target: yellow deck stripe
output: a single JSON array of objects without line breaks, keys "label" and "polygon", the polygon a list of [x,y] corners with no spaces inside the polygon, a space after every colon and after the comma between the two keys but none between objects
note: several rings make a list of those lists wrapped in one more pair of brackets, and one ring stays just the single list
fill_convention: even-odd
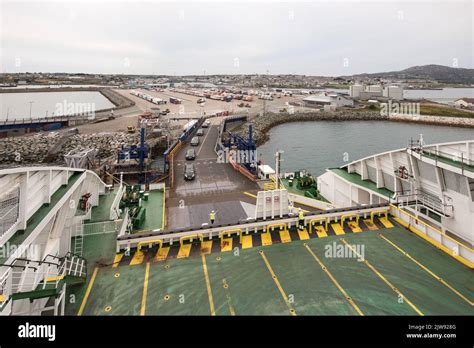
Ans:
[{"label": "yellow deck stripe", "polygon": [[208,295],[208,299],[210,307],[210,312],[212,316],[215,316],[215,309],[213,299],[212,291],[209,277],[207,267],[205,255],[200,255],[202,256],[203,272],[204,270],[205,279]]},{"label": "yellow deck stripe", "polygon": [[7,298],[5,295],[0,295],[0,303],[3,302],[5,302]]},{"label": "yellow deck stripe", "polygon": [[150,267],[150,262],[147,262],[146,265],[145,276],[144,281],[144,285],[142,299],[140,313],[141,317],[145,315],[147,296],[148,283]]},{"label": "yellow deck stripe", "polygon": [[365,259],[354,249],[352,245],[348,244],[342,237],[341,241],[351,249],[366,265],[368,267],[383,281],[395,292],[404,299],[402,301],[406,301],[409,305],[418,315],[423,316],[424,314],[397,288],[390,282],[373,266]]},{"label": "yellow deck stripe", "polygon": [[328,269],[318,257],[306,243],[304,243],[304,246],[320,266],[322,269],[328,276],[334,284],[339,290],[343,295],[344,297],[348,302],[355,310],[359,315],[363,316],[364,314],[357,305],[342,287],[332,274]]},{"label": "yellow deck stripe", "polygon": [[166,260],[170,249],[170,247],[161,247],[157,252],[154,259],[155,262],[162,261]]},{"label": "yellow deck stripe", "polygon": [[253,198],[257,198],[257,196],[252,194],[248,192],[243,192],[244,194],[248,196]]},{"label": "yellow deck stripe", "polygon": [[305,227],[303,230],[297,229],[300,241],[301,240],[306,240],[310,239],[310,237],[308,232]]},{"label": "yellow deck stripe", "polygon": [[190,243],[185,244],[181,244],[178,252],[177,259],[185,258],[189,257],[189,256],[192,246],[193,245]]},{"label": "yellow deck stripe", "polygon": [[145,254],[144,252],[140,250],[135,252],[133,257],[131,261],[130,262],[130,266],[138,265],[142,263],[144,259]]},{"label": "yellow deck stripe", "polygon": [[385,217],[380,217],[379,220],[386,228],[392,228],[395,226]]},{"label": "yellow deck stripe", "polygon": [[261,241],[263,246],[273,245],[272,244],[272,240],[270,231],[266,232],[261,234]]},{"label": "yellow deck stripe", "polygon": [[365,219],[367,220],[363,220],[364,224],[366,225],[369,230],[378,230],[378,227],[369,219]]},{"label": "yellow deck stripe", "polygon": [[86,303],[89,296],[94,282],[99,269],[100,268],[96,267],[95,266],[93,274],[89,283],[85,294],[79,310],[78,312],[78,316],[80,316],[82,315],[85,308]]},{"label": "yellow deck stripe", "polygon": [[333,229],[336,235],[341,235],[345,234],[344,230],[343,229],[339,223],[335,223],[331,224],[331,226]]},{"label": "yellow deck stripe", "polygon": [[263,259],[275,283],[289,310],[291,315],[296,316],[296,312],[292,305],[290,303],[287,296],[282,287],[268,260],[265,255],[262,249],[259,252]]},{"label": "yellow deck stripe", "polygon": [[348,224],[349,227],[353,233],[358,233],[362,232],[362,230],[359,225],[355,222],[349,221]]},{"label": "yellow deck stripe", "polygon": [[250,235],[243,235],[242,238],[242,249],[245,249],[252,248],[253,244],[252,236]]},{"label": "yellow deck stripe", "polygon": [[54,282],[60,280],[61,280],[65,277],[62,275],[58,276],[51,276],[46,279],[46,282]]},{"label": "yellow deck stripe", "polygon": [[282,243],[286,243],[291,242],[291,238],[289,233],[290,232],[286,230],[282,230],[281,232],[280,230],[280,238]]},{"label": "yellow deck stripe", "polygon": [[410,255],[400,247],[388,238],[385,236],[381,234],[378,235],[405,256],[424,270],[437,280],[440,282],[452,291],[462,299],[466,302],[472,306],[474,306],[474,302],[470,300],[465,296],[444,280],[433,272],[427,267],[417,260]]},{"label": "yellow deck stripe", "polygon": [[221,242],[221,252],[231,251],[232,250],[233,240],[232,238],[223,238]]},{"label": "yellow deck stripe", "polygon": [[208,240],[210,241],[202,241],[201,244],[201,250],[200,248],[201,254],[207,255],[205,254],[210,254],[212,250],[212,244],[213,244],[212,240]]},{"label": "yellow deck stripe", "polygon": [[328,236],[326,231],[324,227],[322,226],[315,226],[315,228],[317,235],[319,238],[323,238]]},{"label": "yellow deck stripe", "polygon": [[112,263],[112,268],[117,268],[124,255],[124,253],[118,253],[120,254],[116,254],[114,258],[113,265]]}]

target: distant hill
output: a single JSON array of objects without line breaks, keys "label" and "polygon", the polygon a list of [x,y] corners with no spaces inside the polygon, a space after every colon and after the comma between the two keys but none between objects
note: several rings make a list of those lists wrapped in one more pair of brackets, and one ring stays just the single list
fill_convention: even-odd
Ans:
[{"label": "distant hill", "polygon": [[474,69],[459,68],[430,64],[432,65],[415,66],[399,71],[383,72],[379,73],[363,74],[354,75],[344,77],[354,79],[366,77],[373,78],[383,78],[406,79],[422,79],[433,80],[445,83],[455,83],[474,84]]}]

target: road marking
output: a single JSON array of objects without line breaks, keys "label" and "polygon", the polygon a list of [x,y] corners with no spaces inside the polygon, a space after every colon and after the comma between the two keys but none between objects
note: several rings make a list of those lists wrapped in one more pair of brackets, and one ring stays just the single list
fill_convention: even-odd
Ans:
[{"label": "road marking", "polygon": [[381,234],[378,235],[405,256],[424,270],[437,280],[440,282],[452,291],[462,299],[466,302],[472,306],[474,306],[474,302],[470,300],[440,277],[433,272],[427,267],[417,260],[410,255],[400,247],[388,238],[385,236]]},{"label": "road marking", "polygon": [[391,228],[395,226],[385,217],[379,217],[379,221],[387,228]]},{"label": "road marking", "polygon": [[257,197],[257,196],[248,192],[244,192],[242,193],[248,196],[256,199]]},{"label": "road marking", "polygon": [[383,281],[395,292],[407,303],[409,304],[409,305],[418,315],[423,316],[424,314],[398,289],[390,282],[373,266],[363,257],[353,248],[353,246],[346,242],[345,239],[341,238],[341,241],[351,249],[366,265],[368,267]]},{"label": "road marking", "polygon": [[272,239],[270,231],[266,232],[261,234],[261,244],[264,246],[272,245]]},{"label": "road marking", "polygon": [[221,242],[221,252],[231,251],[232,250],[232,246],[233,242],[232,243],[232,238],[223,238]]},{"label": "road marking", "polygon": [[250,235],[243,235],[242,238],[242,249],[245,249],[252,248],[253,244],[252,236]]},{"label": "road marking", "polygon": [[170,247],[161,247],[157,252],[154,259],[155,262],[162,261],[166,260],[170,249]]},{"label": "road marking", "polygon": [[211,240],[207,241],[202,241],[201,243],[201,247],[200,249],[201,255],[211,254],[213,241]]},{"label": "road marking", "polygon": [[280,237],[281,243],[287,243],[292,241],[288,230],[281,230],[280,233]]},{"label": "road marking", "polygon": [[364,224],[366,225],[369,230],[378,230],[378,227],[369,219],[365,219],[367,220],[363,220]]},{"label": "road marking", "polygon": [[345,234],[344,230],[343,229],[339,223],[335,223],[331,224],[331,226],[333,229],[336,235],[341,235]]},{"label": "road marking", "polygon": [[118,253],[120,254],[116,254],[112,265],[112,269],[113,268],[119,267],[118,266],[124,255],[124,253]]},{"label": "road marking", "polygon": [[142,316],[146,315],[145,314],[146,307],[147,295],[148,283],[150,267],[150,262],[147,262],[146,265],[145,276],[144,281],[144,285],[142,298],[140,314]]},{"label": "road marking", "polygon": [[324,227],[322,226],[315,226],[315,229],[317,234],[319,238],[323,238],[328,236],[326,231]]},{"label": "road marking", "polygon": [[290,303],[287,296],[282,287],[268,260],[265,255],[262,249],[259,252],[265,263],[277,287],[287,306],[289,310],[291,315],[296,316],[296,312],[292,305]]},{"label": "road marking", "polygon": [[300,240],[306,240],[310,239],[310,237],[308,232],[305,227],[303,230],[297,229]]},{"label": "road marking", "polygon": [[204,270],[205,279],[208,295],[208,299],[210,307],[210,312],[212,316],[215,316],[215,309],[213,299],[212,291],[209,277],[208,272],[205,255],[200,255],[202,256],[203,272]]},{"label": "road marking", "polygon": [[348,227],[350,228],[353,233],[357,233],[362,232],[362,230],[359,225],[355,222],[351,221],[348,222]]},{"label": "road marking", "polygon": [[181,244],[178,252],[177,259],[185,258],[189,257],[189,256],[192,246],[193,245],[190,243],[185,244]]},{"label": "road marking", "polygon": [[199,148],[197,152],[197,155],[198,157],[204,144],[207,138],[211,132],[212,127],[213,126],[209,127],[203,140],[200,147]]},{"label": "road marking", "polygon": [[130,266],[138,265],[142,263],[144,259],[145,254],[144,252],[140,250],[135,252],[133,257],[131,261],[130,262]]},{"label": "road marking", "polygon": [[337,287],[344,297],[348,302],[355,310],[359,315],[363,316],[364,314],[357,305],[342,287],[332,274],[328,269],[318,257],[306,243],[303,243],[305,247],[322,269],[328,276],[336,287]]},{"label": "road marking", "polygon": [[84,310],[93,285],[99,269],[100,268],[96,267],[95,266],[93,274],[89,283],[85,294],[79,310],[78,312],[78,316],[82,316]]}]

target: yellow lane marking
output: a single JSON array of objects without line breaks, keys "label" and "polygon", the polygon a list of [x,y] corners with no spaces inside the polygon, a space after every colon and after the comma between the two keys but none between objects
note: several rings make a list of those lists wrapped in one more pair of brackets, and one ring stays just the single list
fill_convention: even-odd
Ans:
[{"label": "yellow lane marking", "polygon": [[257,196],[248,192],[244,192],[242,193],[248,196],[253,198],[257,198]]},{"label": "yellow lane marking", "polygon": [[364,315],[363,313],[357,305],[342,287],[332,274],[328,269],[322,262],[318,257],[306,243],[303,243],[305,247],[322,269],[328,276],[334,284],[339,290],[343,295],[344,297],[348,302],[355,310],[358,314],[362,316]]},{"label": "yellow lane marking", "polygon": [[202,241],[201,244],[201,250],[200,248],[201,254],[207,255],[205,254],[210,254],[212,249],[212,244],[213,244],[212,240],[208,240],[210,241]]},{"label": "yellow lane marking", "polygon": [[262,245],[265,246],[272,245],[272,240],[270,232],[268,231],[269,232],[262,233],[261,236]]},{"label": "yellow lane marking", "polygon": [[0,303],[3,302],[5,302],[7,298],[5,295],[0,295]]},{"label": "yellow lane marking", "polygon": [[364,224],[366,225],[369,230],[378,230],[378,227],[369,219],[365,219],[367,220],[363,220]]},{"label": "yellow lane marking", "polygon": [[243,235],[242,238],[242,249],[245,249],[252,248],[253,244],[252,236],[250,235]]},{"label": "yellow lane marking", "polygon": [[368,267],[381,279],[410,306],[418,315],[423,316],[424,314],[398,289],[390,282],[371,264],[355,250],[353,246],[348,243],[342,238],[341,237],[341,241],[351,249],[366,265]]},{"label": "yellow lane marking", "polygon": [[466,302],[472,306],[474,306],[474,302],[470,300],[440,277],[433,272],[427,267],[417,260],[410,255],[387,237],[381,234],[378,235],[405,256],[424,270],[437,280],[440,282],[452,291]]},{"label": "yellow lane marking", "polygon": [[290,232],[286,230],[282,230],[281,232],[280,230],[280,238],[282,243],[286,243],[291,242],[291,238],[289,233]]},{"label": "yellow lane marking", "polygon": [[124,255],[124,253],[118,253],[120,254],[116,254],[114,258],[113,265],[112,263],[112,268],[117,268]]},{"label": "yellow lane marking", "polygon": [[147,262],[146,265],[145,276],[144,281],[144,285],[142,299],[140,313],[141,317],[145,315],[146,305],[147,296],[148,284],[149,275],[150,267],[150,262]]},{"label": "yellow lane marking", "polygon": [[335,223],[331,224],[331,226],[333,229],[336,235],[341,235],[345,234],[344,230],[343,229],[339,223]]},{"label": "yellow lane marking", "polygon": [[391,228],[395,226],[385,217],[380,217],[379,219],[382,224],[387,228]]},{"label": "yellow lane marking", "polygon": [[208,299],[210,307],[210,312],[212,316],[215,316],[215,310],[212,292],[210,281],[208,273],[205,255],[201,255],[202,259],[203,269],[205,277],[205,279],[208,295]]},{"label": "yellow lane marking", "polygon": [[328,236],[326,231],[324,227],[322,226],[315,226],[316,232],[318,237],[321,238],[326,237]]},{"label": "yellow lane marking", "polygon": [[85,294],[79,310],[78,312],[78,316],[80,316],[82,315],[85,308],[86,303],[89,296],[94,282],[98,272],[99,268],[95,266],[93,274],[89,283]]},{"label": "yellow lane marking", "polygon": [[166,260],[170,249],[170,247],[161,247],[157,252],[154,259],[155,262],[162,261]]},{"label": "yellow lane marking", "polygon": [[192,246],[191,242],[186,244],[181,244],[178,252],[177,259],[185,258],[189,257],[189,256]]},{"label": "yellow lane marking", "polygon": [[228,292],[229,292],[229,286],[226,279],[223,279],[222,281],[224,289],[225,289],[226,296],[227,300],[227,304],[229,308],[229,311],[232,316],[235,316],[235,312],[234,308],[232,304],[231,298]]},{"label": "yellow lane marking", "polygon": [[310,237],[308,232],[305,227],[303,230],[297,229],[300,240],[306,240],[310,239]]},{"label": "yellow lane marking", "polygon": [[362,232],[362,230],[359,225],[356,222],[350,221],[348,223],[349,228],[351,229],[353,233],[357,233]]},{"label": "yellow lane marking", "polygon": [[58,276],[51,276],[46,279],[46,282],[53,282],[58,281],[63,279],[65,277],[62,275]]},{"label": "yellow lane marking", "polygon": [[232,250],[232,246],[233,242],[232,243],[232,238],[223,238],[221,241],[221,252],[231,251]]},{"label": "yellow lane marking", "polygon": [[130,263],[130,266],[137,265],[141,264],[143,262],[145,254],[144,252],[140,250],[141,251],[136,251]]},{"label": "yellow lane marking", "polygon": [[275,283],[289,310],[291,315],[296,316],[296,312],[292,305],[290,303],[287,296],[282,287],[270,264],[263,251],[261,249],[259,252],[265,263]]}]

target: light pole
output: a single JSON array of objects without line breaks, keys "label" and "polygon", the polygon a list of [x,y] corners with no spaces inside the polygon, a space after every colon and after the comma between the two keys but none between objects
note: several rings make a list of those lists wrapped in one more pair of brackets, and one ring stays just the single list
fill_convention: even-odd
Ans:
[{"label": "light pole", "polygon": [[35,102],[33,101],[28,102],[30,103],[30,114],[29,115],[31,120],[32,118],[32,104]]}]

